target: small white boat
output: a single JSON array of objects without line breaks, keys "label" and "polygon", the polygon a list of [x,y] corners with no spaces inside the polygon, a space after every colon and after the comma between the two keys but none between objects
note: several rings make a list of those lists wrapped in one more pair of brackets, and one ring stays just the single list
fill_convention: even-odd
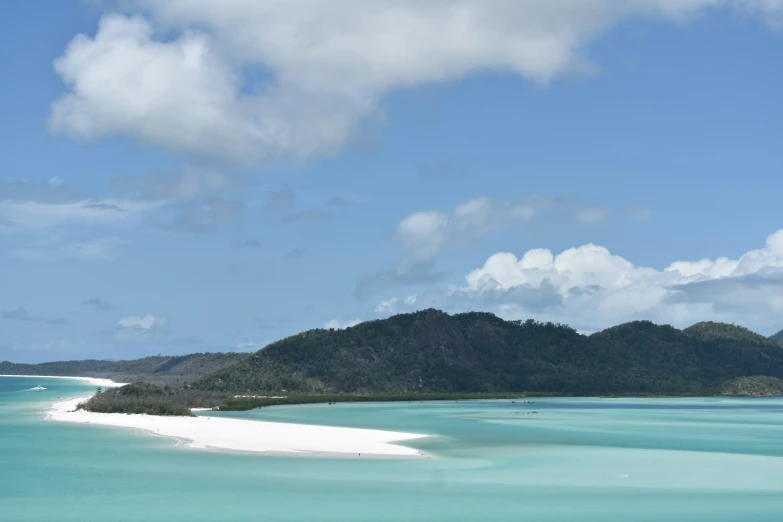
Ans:
[{"label": "small white boat", "polygon": [[28,390],[32,391],[35,391],[46,390],[46,388],[39,385],[34,387]]}]

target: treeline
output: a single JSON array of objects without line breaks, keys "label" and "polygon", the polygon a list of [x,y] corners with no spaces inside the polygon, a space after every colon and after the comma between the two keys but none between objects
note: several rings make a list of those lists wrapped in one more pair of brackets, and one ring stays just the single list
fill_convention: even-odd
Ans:
[{"label": "treeline", "polygon": [[721,387],[721,395],[734,396],[764,397],[779,396],[783,395],[783,380],[777,378],[766,376],[750,376],[729,380]]},{"label": "treeline", "polygon": [[223,411],[244,411],[262,407],[280,405],[289,405],[348,402],[392,402],[481,400],[504,399],[519,399],[532,397],[560,395],[553,393],[492,392],[484,393],[417,393],[397,394],[387,393],[367,394],[321,395],[301,395],[286,397],[239,397],[224,400],[219,409]]},{"label": "treeline", "polygon": [[199,407],[218,407],[227,396],[211,392],[190,389],[182,386],[159,386],[147,383],[133,383],[125,386],[100,390],[86,402],[79,405],[80,409],[102,413],[143,413],[153,415],[192,415],[190,408]]}]

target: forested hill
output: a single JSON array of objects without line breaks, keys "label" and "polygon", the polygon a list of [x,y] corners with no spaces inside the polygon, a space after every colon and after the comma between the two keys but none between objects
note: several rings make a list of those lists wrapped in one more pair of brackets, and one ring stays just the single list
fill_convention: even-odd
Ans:
[{"label": "forested hill", "polygon": [[783,342],[783,330],[782,330],[770,337],[771,340],[774,340],[779,342]]},{"label": "forested hill", "polygon": [[286,394],[534,391],[582,394],[673,393],[715,394],[725,381],[743,376],[764,375],[783,378],[783,345],[738,326],[719,323],[700,323],[684,330],[641,321],[619,325],[589,336],[581,335],[568,326],[549,323],[506,321],[487,313],[448,314],[432,309],[363,323],[343,330],[312,330],[278,341],[247,358],[190,384],[191,389],[231,394]]},{"label": "forested hill", "polygon": [[249,353],[197,353],[183,356],[153,356],[135,360],[115,361],[90,360],[50,362],[38,364],[19,364],[0,361],[0,374],[22,375],[75,376],[109,378],[119,382],[140,381],[157,384],[177,384],[198,379],[233,364],[247,357]]},{"label": "forested hill", "polygon": [[343,330],[315,329],[280,340],[255,353],[200,354],[172,357],[157,356],[131,361],[72,361],[28,365],[0,362],[0,374],[21,374],[107,377],[119,381],[174,385],[165,394],[194,406],[208,397],[211,405],[233,395],[290,395],[356,393],[543,392],[565,394],[717,394],[732,390],[757,390],[757,384],[776,381],[737,381],[727,388],[723,384],[740,377],[761,376],[783,378],[783,344],[736,325],[709,322],[699,323],[683,330],[646,321],[626,323],[586,336],[565,325],[527,321],[505,321],[489,313],[470,313],[451,315],[431,309],[363,323]]}]

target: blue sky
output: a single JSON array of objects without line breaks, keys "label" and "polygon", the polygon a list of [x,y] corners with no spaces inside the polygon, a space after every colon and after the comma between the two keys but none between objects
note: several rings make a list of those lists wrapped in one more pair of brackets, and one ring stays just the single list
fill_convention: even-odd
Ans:
[{"label": "blue sky", "polygon": [[0,128],[0,360],[29,361],[82,358],[128,358],[152,354],[257,349],[286,335],[310,328],[335,327],[433,306],[449,311],[486,310],[510,319],[532,318],[569,323],[586,332],[641,317],[682,327],[701,320],[737,321],[767,335],[783,328],[783,215],[780,209],[783,124],[783,2],[731,0],[535,1],[380,2],[347,0],[223,3],[195,0],[63,2],[2,4]]}]

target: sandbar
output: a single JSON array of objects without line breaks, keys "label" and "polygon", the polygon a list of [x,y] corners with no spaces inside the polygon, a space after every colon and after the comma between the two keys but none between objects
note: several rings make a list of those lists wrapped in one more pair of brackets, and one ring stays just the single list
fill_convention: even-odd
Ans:
[{"label": "sandbar", "polygon": [[188,448],[225,450],[247,452],[302,454],[329,454],[358,457],[373,456],[418,457],[425,456],[421,451],[392,443],[424,438],[428,435],[377,430],[260,421],[202,415],[196,417],[158,416],[139,414],[110,414],[76,410],[77,405],[90,397],[81,397],[54,403],[48,414],[49,418],[56,421],[140,429],[153,434],[173,438],[183,442]]}]

